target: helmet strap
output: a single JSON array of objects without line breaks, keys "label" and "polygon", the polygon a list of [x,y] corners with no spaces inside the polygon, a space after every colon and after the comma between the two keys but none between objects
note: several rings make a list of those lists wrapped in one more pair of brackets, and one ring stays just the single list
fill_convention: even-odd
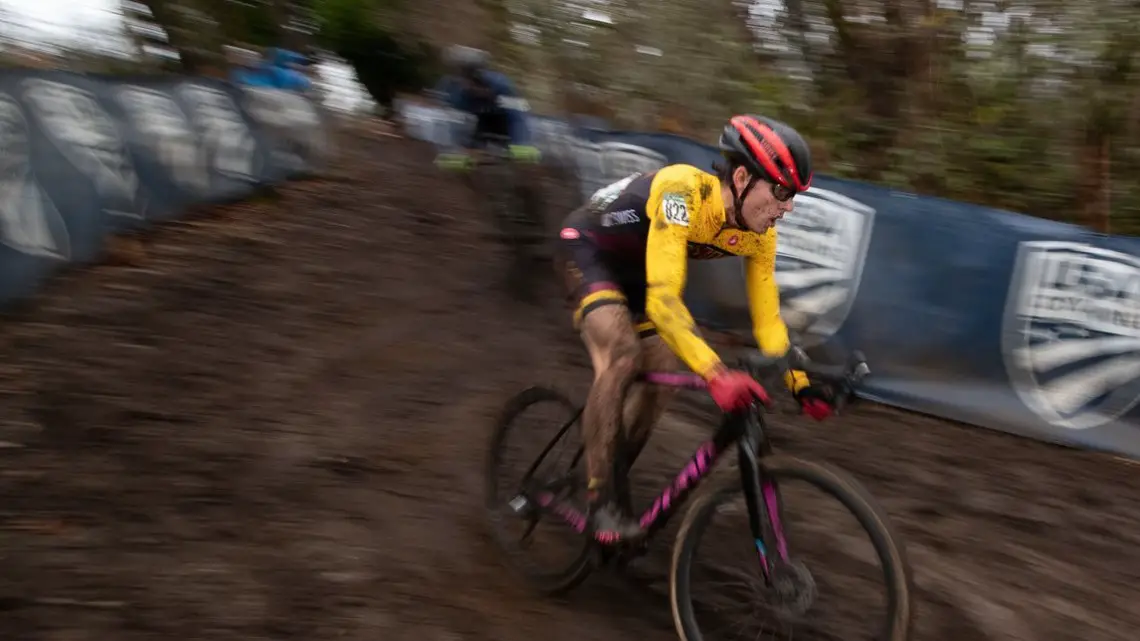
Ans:
[{"label": "helmet strap", "polygon": [[757,177],[753,175],[749,172],[750,179],[741,193],[738,195],[736,189],[734,179],[730,179],[730,191],[733,197],[734,225],[741,229],[746,229],[742,215],[742,203],[758,181]]}]

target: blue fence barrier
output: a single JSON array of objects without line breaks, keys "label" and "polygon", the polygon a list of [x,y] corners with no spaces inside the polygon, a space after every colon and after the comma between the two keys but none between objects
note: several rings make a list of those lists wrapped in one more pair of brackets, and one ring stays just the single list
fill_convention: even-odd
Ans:
[{"label": "blue fence barrier", "polygon": [[0,73],[0,243],[0,302],[7,304],[36,292],[44,278],[69,263],[89,263],[100,257],[109,235],[180,217],[190,205],[234,201],[250,195],[261,186],[278,183],[317,168],[328,150],[326,123],[319,108],[302,95],[273,89],[237,88],[227,83],[204,78],[166,77],[104,77],[63,72],[7,71]]},{"label": "blue fence barrier", "polygon": [[[817,175],[810,190],[797,198],[796,210],[778,224],[777,277],[782,291],[782,312],[789,326],[817,344],[832,341],[864,350],[872,367],[867,396],[887,404],[1044,440],[1140,457],[1140,239],[1100,235],[1077,226]],[[530,122],[546,155],[577,170],[582,196],[635,171],[653,170],[667,163],[687,163],[709,171],[719,156],[716,149],[678,136],[583,128],[536,116]],[[693,263],[685,297],[699,323],[745,329],[749,324],[741,261],[731,258]],[[463,118],[441,108],[401,105],[405,128],[417,137],[442,144]]]}]

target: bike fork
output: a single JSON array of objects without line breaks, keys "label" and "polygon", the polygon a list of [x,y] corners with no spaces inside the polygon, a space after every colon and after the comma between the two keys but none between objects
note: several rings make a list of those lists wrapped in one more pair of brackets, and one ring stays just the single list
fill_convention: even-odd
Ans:
[{"label": "bike fork", "polygon": [[781,512],[778,491],[775,481],[764,473],[758,461],[756,445],[751,438],[746,437],[741,439],[738,449],[741,480],[747,507],[750,530],[762,573],[767,584],[771,584],[772,549],[776,551],[780,560],[787,561],[787,547],[780,517]]}]

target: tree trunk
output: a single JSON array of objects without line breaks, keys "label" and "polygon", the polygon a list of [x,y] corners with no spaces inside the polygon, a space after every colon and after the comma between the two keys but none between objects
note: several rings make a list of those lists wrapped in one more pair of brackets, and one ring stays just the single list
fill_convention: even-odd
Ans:
[{"label": "tree trunk", "polygon": [[1111,190],[1110,135],[1094,126],[1089,126],[1081,154],[1082,158],[1080,183],[1078,188],[1081,218],[1084,224],[1095,231],[1109,234],[1110,228],[1110,198]]},{"label": "tree trunk", "polygon": [[179,16],[175,4],[167,0],[139,0],[150,10],[154,22],[166,32],[168,45],[178,54],[182,70],[188,74],[198,74],[206,67],[206,61],[193,41],[190,30],[186,29]]}]

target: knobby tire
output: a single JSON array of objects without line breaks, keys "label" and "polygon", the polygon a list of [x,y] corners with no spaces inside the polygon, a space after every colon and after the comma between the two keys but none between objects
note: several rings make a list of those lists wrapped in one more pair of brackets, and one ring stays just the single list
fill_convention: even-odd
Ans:
[{"label": "knobby tire", "polygon": [[[838,469],[792,457],[776,454],[761,459],[762,468],[777,480],[790,479],[805,481],[839,500],[856,518],[871,540],[882,567],[888,595],[888,613],[881,626],[879,641],[906,641],[909,637],[913,617],[912,604],[912,579],[902,540],[894,531],[885,512],[867,490],[848,474]],[[733,499],[742,492],[738,478],[727,479],[698,498],[688,510],[676,536],[669,579],[671,605],[676,631],[681,641],[703,641],[703,636],[697,625],[690,579],[697,546],[717,507]],[[785,512],[795,511],[794,504],[784,507]]]},{"label": "knobby tire", "polygon": [[[573,589],[588,577],[593,569],[591,540],[587,537],[581,537],[581,549],[575,558],[564,567],[549,571],[542,571],[526,561],[517,546],[506,540],[498,522],[498,518],[518,518],[510,515],[500,516],[500,512],[514,495],[518,485],[508,485],[502,489],[498,487],[500,469],[503,464],[503,449],[516,418],[531,406],[545,402],[554,402],[568,411],[563,423],[576,413],[579,409],[567,396],[556,390],[534,385],[508,400],[497,419],[490,437],[487,458],[485,464],[485,508],[495,542],[507,557],[508,564],[540,593],[547,595],[557,595]],[[569,435],[578,436],[580,417],[558,439],[565,439]],[[539,518],[557,520],[556,516],[544,515]]]}]

